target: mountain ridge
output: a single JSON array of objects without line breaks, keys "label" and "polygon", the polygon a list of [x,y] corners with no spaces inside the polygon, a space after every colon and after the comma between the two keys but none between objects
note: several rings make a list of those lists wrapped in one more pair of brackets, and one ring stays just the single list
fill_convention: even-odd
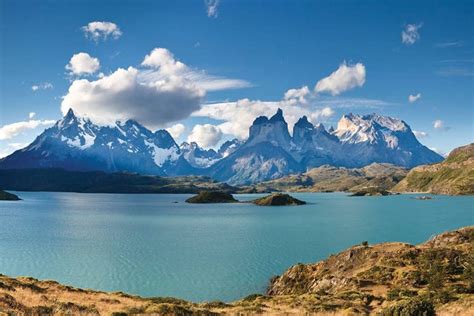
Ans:
[{"label": "mountain ridge", "polygon": [[249,129],[249,137],[246,141],[233,140],[225,142],[218,150],[201,148],[197,143],[183,143],[179,146],[166,130],[158,130],[153,132],[134,120],[129,120],[105,126],[97,125],[87,118],[75,116],[72,109],[52,127],[45,130],[29,145],[0,160],[0,169],[35,168],[60,168],[77,171],[136,172],[143,174],[166,176],[197,175],[206,175],[233,185],[245,185],[274,179],[327,164],[339,167],[356,168],[375,163],[388,163],[409,168],[414,166],[442,161],[442,157],[419,143],[409,126],[402,120],[376,114],[358,115],[350,113],[342,117],[338,124],[337,129],[328,131],[322,124],[314,125],[305,117],[300,118],[293,128],[293,135],[290,135],[282,110],[278,110],[272,117],[261,116],[256,118]]}]

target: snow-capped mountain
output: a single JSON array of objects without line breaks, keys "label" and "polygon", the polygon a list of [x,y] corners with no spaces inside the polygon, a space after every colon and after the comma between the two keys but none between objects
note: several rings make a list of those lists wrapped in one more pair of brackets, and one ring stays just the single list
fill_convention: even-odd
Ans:
[{"label": "snow-capped mountain", "polygon": [[193,167],[200,168],[206,168],[210,166],[222,158],[220,154],[213,149],[209,149],[207,150],[202,148],[195,142],[188,143],[184,142],[180,145],[180,149],[183,156]]},{"label": "snow-capped mountain", "polygon": [[288,131],[288,127],[283,116],[283,112],[279,109],[275,115],[270,118],[263,116],[256,118],[249,130],[249,138],[245,141],[233,140],[225,142],[218,150],[201,148],[195,143],[183,143],[180,147],[166,130],[151,131],[135,121],[117,122],[111,126],[103,126],[95,124],[86,118],[76,117],[71,110],[52,127],[46,130],[28,146],[0,160],[0,169],[29,168],[61,168],[72,170],[124,171],[158,175],[209,175],[215,179],[233,184],[248,184],[277,178],[293,173],[297,173],[326,164],[347,167],[361,167],[374,163],[390,163],[405,167],[438,162],[444,158],[418,142],[410,127],[402,120],[375,114],[361,116],[352,114],[344,115],[340,120],[336,129],[326,130],[322,124],[314,125],[304,116],[294,125],[292,137]]},{"label": "snow-capped mountain", "polygon": [[0,161],[0,168],[62,168],[70,170],[128,171],[147,174],[168,175],[174,175],[184,173],[192,173],[193,169],[182,156],[179,148],[170,134],[165,130],[159,130],[154,133],[132,119],[125,122],[116,122],[114,126],[102,126],[92,123],[89,119],[75,116],[71,109],[64,118],[38,136],[33,143],[5,158]]},{"label": "snow-capped mountain", "polygon": [[248,184],[278,178],[283,175],[303,171],[326,164],[345,167],[362,167],[375,162],[382,163],[389,163],[409,168],[417,165],[441,161],[443,157],[419,143],[411,129],[404,121],[389,117],[374,114],[362,116],[350,114],[343,116],[339,122],[336,130],[327,131],[322,124],[314,125],[308,121],[307,117],[303,117],[294,125],[292,138],[288,133],[288,129],[280,108],[275,115],[269,119],[263,116],[256,119],[250,128],[248,140],[233,153],[210,167],[209,172],[210,176],[222,181],[226,181],[231,184]]},{"label": "snow-capped mountain", "polygon": [[384,162],[406,167],[410,168],[422,164],[439,162],[443,159],[440,155],[429,149],[420,143],[416,138],[408,124],[401,120],[394,118],[379,115],[375,113],[363,116],[351,114],[342,116],[339,122],[337,128],[333,133],[339,140],[342,148],[342,152],[346,153],[338,163],[344,166],[351,167],[359,167],[367,165],[373,162]]}]

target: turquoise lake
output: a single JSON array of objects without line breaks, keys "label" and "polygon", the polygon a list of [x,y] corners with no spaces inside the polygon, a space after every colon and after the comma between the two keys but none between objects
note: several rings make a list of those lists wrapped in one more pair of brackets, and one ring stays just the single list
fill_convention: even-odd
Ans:
[{"label": "turquoise lake", "polygon": [[[149,195],[16,192],[23,200],[18,202],[0,202],[0,273],[12,276],[26,275],[42,279],[53,279],[73,286],[111,291],[121,291],[144,296],[171,296],[197,301],[223,300],[231,301],[253,293],[264,293],[270,278],[299,262],[308,263],[317,261],[363,241],[374,243],[392,241],[420,243],[437,233],[474,224],[474,197],[434,196],[432,200],[415,200],[413,195],[404,195],[381,197],[350,197],[342,193],[330,193],[292,194],[297,198],[307,201],[308,205],[295,207],[260,207],[245,203],[239,204],[190,205],[183,202],[189,195]],[[263,195],[235,195],[239,200],[249,200]]]}]

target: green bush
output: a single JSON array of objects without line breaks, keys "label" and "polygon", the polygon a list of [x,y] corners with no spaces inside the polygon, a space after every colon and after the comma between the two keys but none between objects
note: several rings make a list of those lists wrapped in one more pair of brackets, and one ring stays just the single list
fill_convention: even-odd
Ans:
[{"label": "green bush", "polygon": [[435,309],[432,303],[428,301],[424,300],[414,299],[409,300],[405,300],[398,303],[394,305],[384,308],[381,313],[382,316],[435,316]]}]

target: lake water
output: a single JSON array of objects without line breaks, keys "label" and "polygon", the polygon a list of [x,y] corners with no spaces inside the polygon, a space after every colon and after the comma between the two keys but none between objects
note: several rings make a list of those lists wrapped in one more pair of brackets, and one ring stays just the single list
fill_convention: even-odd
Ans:
[{"label": "lake water", "polygon": [[[414,194],[383,197],[349,197],[343,193],[297,194],[293,196],[309,202],[306,206],[290,207],[259,207],[249,204],[190,205],[183,202],[189,195],[143,195],[16,192],[24,201],[0,203],[0,273],[13,276],[25,275],[43,279],[53,279],[73,286],[111,291],[120,291],[147,296],[172,296],[196,301],[213,300],[234,300],[252,293],[264,292],[270,278],[299,262],[308,263],[317,261],[363,241],[374,243],[389,241],[420,243],[437,233],[474,224],[474,197],[458,197],[436,196],[431,200],[422,201],[413,199]],[[238,199],[249,200],[262,195],[235,195]]]}]

